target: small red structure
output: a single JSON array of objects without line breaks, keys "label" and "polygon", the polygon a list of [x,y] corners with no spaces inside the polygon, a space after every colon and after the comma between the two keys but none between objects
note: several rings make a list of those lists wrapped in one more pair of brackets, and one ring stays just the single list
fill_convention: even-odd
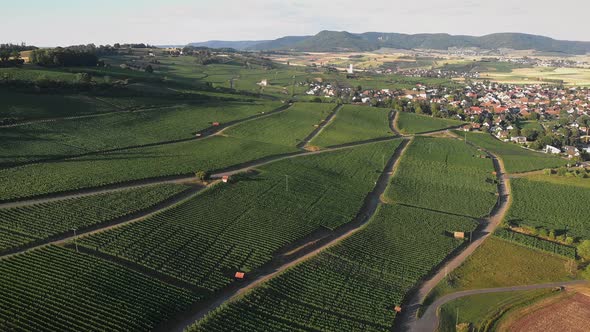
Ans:
[{"label": "small red structure", "polygon": [[235,275],[235,279],[242,280],[245,278],[245,273],[243,272],[236,272]]},{"label": "small red structure", "polygon": [[227,176],[222,176],[222,182],[224,183],[228,183],[229,179],[229,176],[225,175]]},{"label": "small red structure", "polygon": [[213,122],[212,125],[215,126],[220,126],[220,123],[218,122]]},{"label": "small red structure", "polygon": [[401,306],[395,306],[394,309],[395,312],[400,313],[402,310]]}]

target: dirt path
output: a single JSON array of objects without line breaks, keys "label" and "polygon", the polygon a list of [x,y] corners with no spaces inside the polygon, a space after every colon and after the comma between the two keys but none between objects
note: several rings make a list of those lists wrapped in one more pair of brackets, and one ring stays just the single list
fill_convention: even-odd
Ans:
[{"label": "dirt path", "polygon": [[337,113],[340,111],[343,106],[339,105],[334,108],[334,109],[318,127],[313,130],[310,134],[297,145],[298,148],[304,148],[307,144],[308,146],[309,142],[319,135],[323,130],[326,127],[333,122],[335,118]]},{"label": "dirt path", "polygon": [[393,111],[393,109],[390,113],[389,120],[389,126],[394,135],[401,136],[402,136],[399,130],[398,131],[397,121],[399,112],[397,111]]},{"label": "dirt path", "polygon": [[466,296],[482,294],[508,292],[534,290],[547,288],[564,287],[583,284],[587,284],[589,281],[572,281],[568,282],[559,282],[540,284],[506,287],[484,289],[470,290],[449,294],[438,299],[432,304],[428,308],[422,317],[415,323],[414,328],[415,331],[434,331],[438,328],[439,320],[438,314],[440,307],[449,302]]},{"label": "dirt path", "polygon": [[420,331],[417,319],[417,313],[425,298],[439,282],[443,280],[447,274],[453,271],[463,263],[496,229],[499,226],[508,210],[511,200],[509,179],[506,173],[503,162],[496,156],[486,151],[486,152],[492,159],[496,173],[498,184],[499,199],[491,212],[489,217],[485,218],[483,223],[473,232],[473,238],[468,246],[455,256],[443,263],[435,273],[426,280],[422,282],[418,288],[409,295],[411,296],[404,301],[404,310],[396,320],[395,326],[399,329],[405,331]]},{"label": "dirt path", "polygon": [[191,198],[202,190],[217,183],[212,181],[208,186],[194,185],[191,188],[169,198],[149,208],[103,223],[90,226],[77,232],[75,237],[72,231],[65,234],[61,234],[33,242],[25,247],[6,252],[0,255],[0,259],[7,258],[24,252],[30,250],[50,245],[63,245],[70,241],[102,232],[140,221],[170,208]]},{"label": "dirt path", "polygon": [[406,148],[411,140],[405,137],[401,143],[387,163],[374,188],[366,197],[363,205],[354,220],[339,229],[332,234],[319,240],[313,240],[309,246],[303,246],[304,250],[288,253],[251,275],[250,279],[242,283],[234,283],[227,289],[211,300],[194,306],[190,311],[182,314],[176,319],[166,322],[156,329],[156,331],[175,331],[182,332],[189,326],[223,304],[235,300],[250,290],[266,282],[292,267],[316,256],[322,251],[339,243],[359,231],[372,217],[380,203],[380,199],[397,167]]}]

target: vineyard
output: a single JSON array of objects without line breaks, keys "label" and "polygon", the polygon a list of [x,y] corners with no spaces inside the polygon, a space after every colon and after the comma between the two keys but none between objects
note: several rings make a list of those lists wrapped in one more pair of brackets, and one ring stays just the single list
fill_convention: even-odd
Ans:
[{"label": "vineyard", "polygon": [[588,203],[590,199],[590,190],[583,184],[590,182],[585,179],[576,179],[568,184],[552,183],[544,179],[552,179],[544,176],[536,179],[518,178],[512,180],[513,202],[506,218],[508,222],[516,224],[536,227],[540,226],[562,232],[567,231],[567,235],[577,237],[590,238],[590,227]]},{"label": "vineyard", "polygon": [[321,133],[309,143],[314,146],[326,147],[358,141],[364,141],[372,139],[391,136],[392,133],[389,127],[389,112],[387,109],[373,108],[362,106],[345,105],[337,114],[332,123],[325,127]]},{"label": "vineyard", "polygon": [[458,230],[469,232],[475,228],[475,222],[467,218],[451,216],[398,205],[385,205],[380,207],[376,215],[367,227],[336,246],[325,251],[314,258],[291,269],[252,291],[239,300],[225,305],[196,324],[190,331],[233,331],[237,330],[260,331],[317,331],[321,330],[368,331],[382,331],[391,329],[395,314],[394,307],[400,304],[406,292],[420,279],[463,242],[445,234],[451,231]]},{"label": "vineyard", "polygon": [[61,234],[71,234],[74,229],[82,231],[92,226],[110,221],[151,207],[188,189],[185,185],[165,184],[102,194],[44,203],[15,208],[0,209],[0,230],[2,234],[0,246],[0,252],[25,245],[36,240],[41,240]]},{"label": "vineyard", "polygon": [[29,252],[0,261],[0,331],[148,331],[175,312],[185,309],[192,303],[199,299],[198,295],[160,282],[151,278],[111,263],[67,249],[53,246]]},{"label": "vineyard", "polygon": [[497,199],[496,195],[497,189],[495,182],[494,169],[491,159],[481,158],[482,153],[461,141],[441,138],[416,137],[407,150],[399,166],[397,176],[393,178],[391,185],[386,193],[387,197],[398,203],[474,217],[481,217],[489,214]]},{"label": "vineyard", "polygon": [[294,148],[299,143],[315,129],[314,126],[320,124],[336,106],[335,104],[301,103],[296,103],[289,110],[256,121],[240,124],[223,132],[229,136],[255,141],[286,146]]},{"label": "vineyard", "polygon": [[494,235],[503,239],[523,245],[532,248],[541,250],[566,257],[570,259],[576,259],[576,248],[545,240],[532,236],[512,231],[505,228],[499,228],[494,234]]},{"label": "vineyard", "polygon": [[435,118],[430,116],[420,115],[414,113],[402,112],[397,112],[397,117],[396,121],[398,129],[402,134],[413,134],[422,133],[440,130],[448,128],[460,126],[463,122],[451,119]]},{"label": "vineyard", "polygon": [[103,150],[115,149],[190,138],[197,132],[212,126],[213,122],[224,123],[270,111],[278,107],[280,103],[249,103],[227,102],[222,104],[185,105],[144,111],[115,113],[101,116],[85,118],[36,123],[3,129],[0,144],[0,165],[18,162],[27,162],[41,159],[80,154]]},{"label": "vineyard", "polygon": [[212,291],[218,290],[229,284],[235,271],[251,271],[270,261],[277,250],[320,229],[332,230],[352,220],[384,167],[381,163],[383,156],[390,157],[400,142],[394,141],[313,156],[296,158],[275,163],[262,168],[258,174],[238,177],[234,183],[220,185],[205,191],[181,204],[143,221],[84,238],[80,242],[83,246],[134,262]]},{"label": "vineyard", "polygon": [[286,148],[282,146],[232,138],[215,136],[207,139],[170,144],[161,146],[140,148],[43,164],[35,164],[6,169],[0,169],[0,201],[5,200],[106,185],[128,181],[164,176],[181,175],[190,175],[199,170],[214,170],[249,161],[273,155],[285,153]]},{"label": "vineyard", "polygon": [[468,133],[455,131],[455,133],[461,137],[467,137],[468,141],[495,154],[503,160],[508,173],[518,173],[562,166],[568,163],[566,160],[558,157],[524,149],[517,145],[510,143],[503,143],[490,135],[485,133],[472,132]]}]

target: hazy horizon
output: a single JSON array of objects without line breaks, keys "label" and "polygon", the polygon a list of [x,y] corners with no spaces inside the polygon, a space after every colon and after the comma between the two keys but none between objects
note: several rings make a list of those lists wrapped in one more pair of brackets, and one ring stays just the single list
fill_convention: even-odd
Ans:
[{"label": "hazy horizon", "polygon": [[259,0],[255,1],[221,0],[210,2],[182,0],[170,0],[165,3],[153,0],[130,0],[123,2],[111,0],[88,4],[72,0],[55,0],[50,3],[39,0],[32,0],[22,3],[13,2],[3,5],[2,19],[0,23],[0,42],[26,43],[43,47],[94,43],[107,44],[130,42],[138,43],[142,42],[157,45],[176,45],[213,40],[269,40],[287,36],[313,35],[322,30],[347,31],[357,33],[373,31],[415,34],[420,33],[442,33],[477,36],[503,32],[514,32],[541,35],[561,40],[590,41],[587,28],[586,14],[590,8],[590,2],[582,0],[566,0],[560,2],[559,8],[533,0],[511,1],[505,0],[483,3],[471,0],[425,0],[418,3],[393,4],[382,0],[374,1],[367,5],[359,6],[358,1],[346,0],[339,1],[335,6],[334,2],[306,0]]}]

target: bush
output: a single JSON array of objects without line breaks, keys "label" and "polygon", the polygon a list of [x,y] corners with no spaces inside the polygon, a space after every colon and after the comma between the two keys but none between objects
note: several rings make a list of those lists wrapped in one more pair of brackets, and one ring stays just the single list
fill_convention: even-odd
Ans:
[{"label": "bush", "polygon": [[195,173],[195,177],[200,180],[203,181],[207,180],[209,178],[209,174],[205,171],[201,170],[202,171],[198,171]]},{"label": "bush", "polygon": [[544,175],[552,175],[552,170],[550,169],[544,169],[543,172]]},{"label": "bush", "polygon": [[568,236],[565,239],[565,243],[569,245],[572,245],[575,241],[576,240],[572,237]]},{"label": "bush", "polygon": [[585,240],[580,244],[579,244],[577,248],[578,256],[579,256],[584,259],[589,260],[590,260],[590,240]]}]

